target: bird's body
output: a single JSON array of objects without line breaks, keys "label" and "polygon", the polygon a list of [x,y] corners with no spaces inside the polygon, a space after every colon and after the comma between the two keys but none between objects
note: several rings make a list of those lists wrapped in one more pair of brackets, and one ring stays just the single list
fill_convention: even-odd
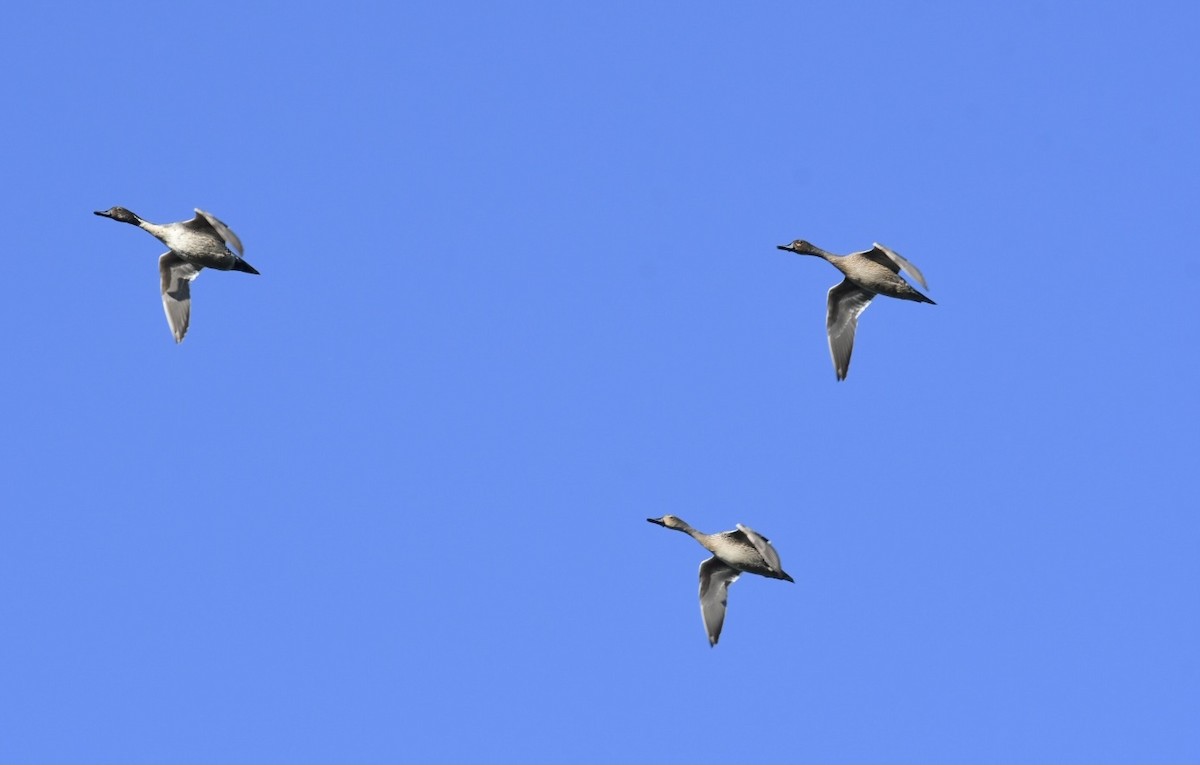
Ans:
[{"label": "bird's body", "polygon": [[829,290],[827,301],[827,330],[831,355],[838,380],[844,380],[847,374],[859,315],[865,310],[875,295],[879,295],[917,302],[936,303],[911,286],[899,273],[902,268],[927,289],[923,275],[914,265],[895,252],[877,243],[869,250],[838,256],[798,239],[789,245],[779,245],[778,249],[822,258],[838,269],[846,277]]},{"label": "bird's body", "polygon": [[204,267],[226,271],[234,270],[255,274],[260,273],[242,259],[243,248],[240,240],[226,225],[214,216],[197,208],[195,216],[190,220],[167,224],[155,224],[144,220],[124,207],[114,207],[106,211],[96,211],[97,215],[138,226],[158,239],[170,249],[159,258],[163,305],[170,328],[177,342],[181,342],[186,334],[190,318],[190,283]]},{"label": "bird's body", "polygon": [[711,534],[705,534],[693,528],[677,516],[666,515],[658,519],[649,518],[649,522],[686,533],[711,552],[713,556],[702,563],[699,570],[700,588],[699,595],[703,618],[710,645],[715,646],[719,639],[726,611],[728,587],[744,572],[793,582],[792,577],[782,570],[779,557],[767,538],[740,523],[735,530]]}]

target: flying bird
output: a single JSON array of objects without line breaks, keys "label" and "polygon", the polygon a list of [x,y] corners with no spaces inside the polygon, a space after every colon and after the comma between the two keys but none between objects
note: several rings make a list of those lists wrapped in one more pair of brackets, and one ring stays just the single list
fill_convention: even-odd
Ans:
[{"label": "flying bird", "polygon": [[701,563],[699,570],[699,597],[703,619],[710,646],[716,646],[722,629],[726,611],[728,587],[744,572],[794,582],[793,578],[782,570],[779,557],[767,538],[739,523],[735,530],[705,535],[674,515],[665,515],[659,519],[647,518],[648,522],[687,533],[714,555]]},{"label": "flying bird", "polygon": [[932,300],[911,286],[899,273],[902,269],[918,281],[924,289],[928,289],[924,277],[914,265],[894,251],[877,243],[869,250],[838,257],[803,240],[797,240],[787,245],[777,245],[778,249],[822,258],[843,273],[845,278],[829,290],[827,301],[827,329],[830,350],[838,381],[846,379],[850,361],[858,318],[877,294],[917,302],[936,304]]},{"label": "flying bird", "polygon": [[243,248],[240,240],[225,224],[211,214],[197,208],[193,219],[167,224],[156,224],[146,221],[127,209],[117,206],[105,211],[95,211],[95,215],[138,226],[158,239],[170,249],[159,258],[163,306],[170,329],[177,343],[182,341],[188,329],[190,314],[190,283],[203,268],[259,274],[257,270],[242,259]]}]

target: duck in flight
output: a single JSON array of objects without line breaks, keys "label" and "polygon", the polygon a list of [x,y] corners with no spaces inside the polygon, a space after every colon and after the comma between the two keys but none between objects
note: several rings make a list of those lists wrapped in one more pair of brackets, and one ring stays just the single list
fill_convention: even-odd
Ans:
[{"label": "duck in flight", "polygon": [[259,274],[257,270],[242,259],[243,248],[240,240],[225,224],[211,214],[197,208],[193,219],[167,224],[156,224],[146,221],[127,209],[117,206],[105,211],[95,211],[95,215],[138,226],[158,239],[170,249],[159,258],[163,306],[169,326],[177,343],[182,341],[188,329],[190,313],[190,283],[203,268]]},{"label": "duck in flight", "polygon": [[781,250],[822,258],[843,273],[845,278],[829,290],[827,301],[827,329],[830,350],[838,381],[844,380],[847,375],[859,315],[865,310],[876,295],[880,295],[923,303],[936,304],[932,300],[911,286],[899,273],[902,269],[918,281],[924,289],[928,289],[924,277],[914,265],[894,251],[877,243],[869,250],[840,256],[825,251],[803,240],[796,240],[790,244],[776,246]]},{"label": "duck in flight", "polygon": [[720,636],[726,611],[728,587],[744,572],[794,582],[793,578],[782,570],[779,557],[767,538],[739,523],[734,530],[713,534],[704,534],[674,515],[665,515],[660,518],[647,518],[648,522],[688,534],[713,554],[699,566],[699,596],[703,619],[710,646],[715,646]]}]

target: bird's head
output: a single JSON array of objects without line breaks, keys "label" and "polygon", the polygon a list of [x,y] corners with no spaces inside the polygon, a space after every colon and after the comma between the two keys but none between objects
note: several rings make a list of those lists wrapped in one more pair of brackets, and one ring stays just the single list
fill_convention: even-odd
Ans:
[{"label": "bird's head", "polygon": [[128,209],[119,206],[115,206],[106,211],[95,211],[94,214],[99,216],[111,218],[111,219],[136,225],[140,222],[140,218]]},{"label": "bird's head", "polygon": [[777,249],[793,252],[799,254],[815,254],[816,248],[808,242],[804,240],[798,239],[789,244],[783,245],[778,245]]},{"label": "bird's head", "polygon": [[682,528],[686,525],[681,519],[676,516],[668,514],[656,519],[654,518],[648,518],[647,521],[667,528],[678,529]]}]

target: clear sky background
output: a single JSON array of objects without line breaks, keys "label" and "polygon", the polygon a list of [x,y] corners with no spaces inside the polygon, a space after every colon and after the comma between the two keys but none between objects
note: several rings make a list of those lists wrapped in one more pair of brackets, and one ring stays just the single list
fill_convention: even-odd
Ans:
[{"label": "clear sky background", "polygon": [[[0,760],[380,762],[1179,761],[1200,759],[1200,564],[1196,213],[1200,192],[1200,9],[1189,3],[669,3],[13,4],[0,31],[5,231],[0,344],[5,369],[0,438]],[[825,293],[841,277],[827,264],[774,249],[798,237],[843,254],[882,241],[922,268],[935,306],[880,299],[864,314],[848,381],[836,382],[824,335]],[[260,276],[205,271],[195,283],[191,332],[177,347],[161,312],[156,259],[164,247],[140,230],[91,215],[115,204],[162,223],[210,209],[238,232]],[[667,512],[710,532],[747,524],[771,538],[796,584],[745,576],[734,586],[721,645],[709,649],[696,600],[699,545],[644,521]]]}]

